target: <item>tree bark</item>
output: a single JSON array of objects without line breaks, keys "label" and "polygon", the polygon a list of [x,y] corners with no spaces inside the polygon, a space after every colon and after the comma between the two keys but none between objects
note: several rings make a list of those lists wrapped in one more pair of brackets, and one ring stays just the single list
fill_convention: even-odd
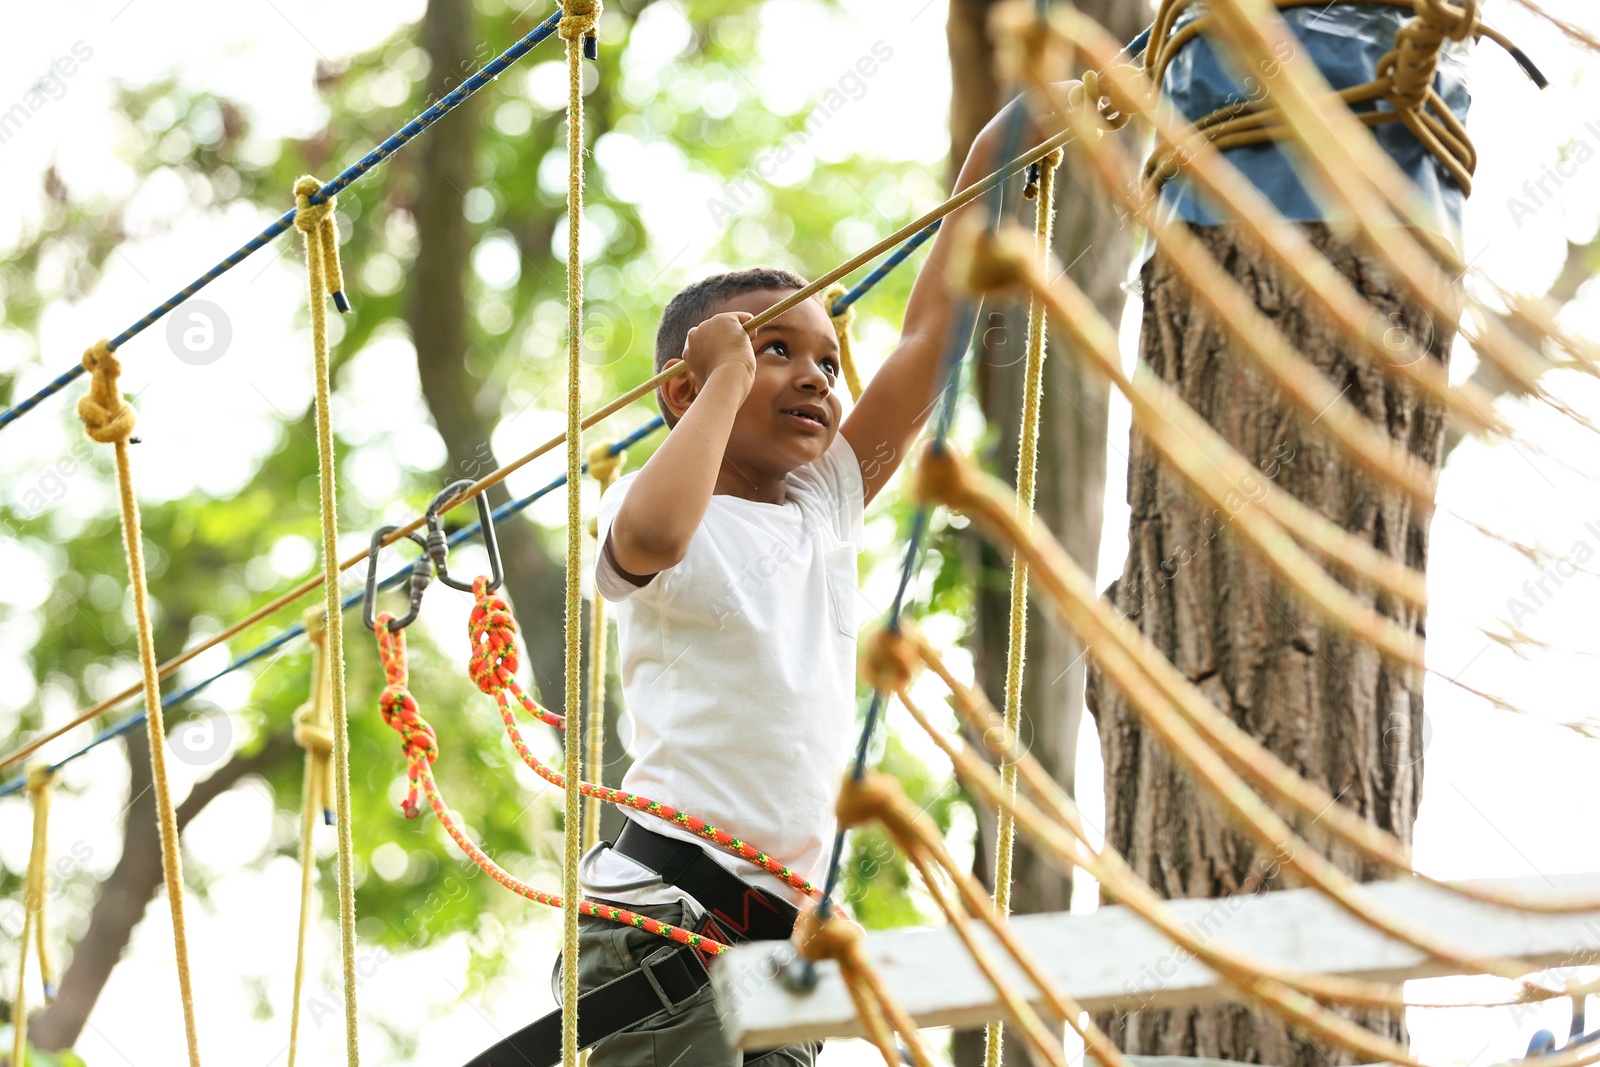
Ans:
[{"label": "tree bark", "polygon": [[[1092,572],[1098,557],[1105,489],[1107,385],[1086,375],[1071,354],[1057,350],[1045,359],[1036,503],[1037,520]],[[1051,775],[1072,792],[1085,679],[1082,650],[1074,638],[1030,606],[1023,687],[1023,738]],[[1116,211],[1092,183],[1077,181],[1077,160],[1069,152],[1057,174],[1058,201],[1052,252],[1111,322],[1120,321],[1126,297],[1123,285],[1133,250]],[[1025,307],[994,305],[984,310],[976,386],[987,423],[996,433],[985,466],[1015,485],[1024,375]],[[951,177],[981,128],[1004,102],[994,71],[994,47],[986,26],[994,0],[951,0],[947,30],[952,71]],[[972,644],[977,682],[998,704],[1003,690],[1008,643],[1010,559],[976,535],[968,539],[968,558],[978,579]],[[1014,862],[1012,907],[1014,912],[1065,911],[1070,907],[1071,882],[1019,836]],[[1136,34],[1149,16],[1143,5],[1100,0],[1083,0],[1077,6],[1123,40]],[[975,869],[991,885],[996,828],[992,811],[980,815]],[[957,1033],[954,1048],[957,1067],[981,1062],[983,1031]],[[1011,1040],[1007,1062],[1027,1062],[1021,1044]],[[1005,195],[1020,201],[1014,181]]]},{"label": "tree bark", "polygon": [[[1260,559],[1235,540],[1221,511],[1201,507],[1135,428],[1131,439],[1129,556],[1113,591],[1116,606],[1216,704],[1290,766],[1373,823],[1410,843],[1422,785],[1422,680],[1331,626],[1278,582]],[[1429,518],[1401,492],[1374,483],[1299,420],[1265,378],[1239,356],[1158,255],[1145,269],[1141,358],[1275,485],[1419,572],[1426,568]],[[1165,898],[1210,897],[1282,888],[1286,870],[1232,829],[1213,800],[1173,766],[1108,680],[1091,668],[1090,696],[1105,760],[1107,838]],[[1370,419],[1435,469],[1442,462],[1443,412],[1390,379],[1306,309],[1283,274],[1236,241],[1229,227],[1196,229],[1216,257],[1292,343]],[[1352,1062],[1344,1050],[1317,1048],[1274,1010],[1249,1004],[1108,1015],[1100,1020],[1125,1052],[1217,1057],[1286,1067]],[[1310,239],[1386,318],[1393,313],[1431,358],[1446,361],[1455,328],[1431,322],[1374,260],[1333,238],[1324,224],[1304,224]],[[1355,594],[1419,636],[1425,632],[1423,613],[1357,584]],[[1393,1039],[1406,1039],[1403,1015],[1352,1010],[1347,1016]],[[1331,861],[1359,880],[1382,877],[1383,871],[1342,849],[1332,849]]]}]

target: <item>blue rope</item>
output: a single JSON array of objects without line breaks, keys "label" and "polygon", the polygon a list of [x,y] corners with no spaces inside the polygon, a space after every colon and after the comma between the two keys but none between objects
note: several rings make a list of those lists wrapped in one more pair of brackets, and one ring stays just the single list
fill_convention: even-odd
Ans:
[{"label": "blue rope", "polygon": [[[358,180],[544,40],[554,34],[562,14],[559,9],[537,27],[358,161],[325,185],[308,199],[319,205]],[[296,211],[292,208],[253,238],[110,341],[109,348],[115,350],[167,314],[224,273],[292,227]],[[85,373],[79,363],[21,402],[0,413],[0,430],[12,423]],[[350,310],[343,293],[335,293],[334,297],[340,311]]]},{"label": "blue rope", "polygon": [[[287,628],[256,648],[241,655],[215,674],[163,699],[162,708],[168,709],[186,701],[228,674],[259,661],[305,633],[305,624],[297,623]],[[53,773],[103,743],[129,732],[145,722],[146,712],[140,711],[105,729],[82,747],[48,767]],[[523,498],[510,501],[492,512],[492,518],[497,522],[523,511],[538,500],[566,484],[566,474],[562,475]],[[658,415],[609,447],[609,455],[616,455],[654,433],[664,425],[664,420]],[[479,534],[482,524],[475,520],[451,535],[446,542],[453,547]],[[388,589],[404,583],[410,577],[411,567],[406,565],[379,583],[379,589]],[[27,775],[22,773],[0,788],[0,797],[10,796],[25,787]],[[342,610],[347,611],[361,603],[364,593],[361,589],[342,600]],[[588,464],[584,462],[582,469],[587,471]]]},{"label": "blue rope", "polygon": [[831,315],[838,316],[861,297],[937,232],[943,220],[938,219],[911,237],[852,289],[841,295],[831,308]]},{"label": "blue rope", "polygon": [[[972,337],[979,301],[968,295],[961,299],[946,341],[947,349],[942,362],[942,395],[934,445],[941,450],[945,445],[959,394],[960,374]],[[897,633],[911,579],[918,569],[928,524],[930,509],[924,505],[915,512],[912,535],[908,542],[899,583],[886,623],[889,631]],[[884,690],[874,688],[861,731],[851,772],[853,780],[859,781],[864,777],[871,741],[887,700]],[[838,828],[833,843],[818,916],[825,921],[830,915],[842,868],[845,830]],[[1000,159],[1013,159],[1021,134],[1025,108],[1020,105],[1008,120]],[[1002,182],[985,195],[991,233],[997,229],[1003,211]],[[794,981],[803,987],[814,981],[814,968],[803,959],[794,974]],[[932,227],[915,235],[913,241],[931,232]]]}]

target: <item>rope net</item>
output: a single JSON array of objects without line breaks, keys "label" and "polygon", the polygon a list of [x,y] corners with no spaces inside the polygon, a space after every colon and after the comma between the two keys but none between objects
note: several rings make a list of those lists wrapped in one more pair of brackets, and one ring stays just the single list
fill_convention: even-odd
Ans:
[{"label": "rope net", "polygon": [[[1441,366],[1404,337],[1398,353],[1383,318],[1229,162],[1227,149],[1275,140],[1293,145],[1328,202],[1424,310],[1460,328],[1477,352],[1534,401],[1590,430],[1595,428],[1543,382],[1558,367],[1600,376],[1600,351],[1556,324],[1554,310],[1534,300],[1509,300],[1510,316],[1459,290],[1464,263],[1426,228],[1405,177],[1366,133],[1377,123],[1403,123],[1465,193],[1476,161],[1470,140],[1432,86],[1445,43],[1486,37],[1521,55],[1478,17],[1478,4],[1421,0],[1370,84],[1333,94],[1306,57],[1279,49],[1286,31],[1262,0],[1211,0],[1202,16],[1184,21],[1190,0],[1165,0],[1138,68],[1094,22],[1068,7],[1040,17],[1028,3],[998,6],[994,22],[1006,78],[1031,90],[1032,104],[1062,128],[1001,168],[749,321],[750,330],[825,292],[853,396],[862,389],[850,341],[854,300],[956,210],[1038,162],[1036,231],[1030,238],[992,209],[988,227],[972,227],[962,281],[975,297],[1008,295],[1030,302],[1027,382],[1017,495],[981,477],[947,441],[971,314],[956,315],[939,430],[914,472],[919,513],[888,626],[869,640],[861,671],[875,694],[838,810],[840,829],[880,824],[918,873],[934,903],[995,989],[1006,1020],[1040,1062],[1065,1065],[1058,1024],[1070,1025],[1107,1067],[1127,1061],[1017,938],[1007,922],[1012,835],[1020,831],[1063,871],[1088,870],[1122,903],[1215,971],[1241,995],[1269,1005],[1326,1043],[1397,1064],[1416,1065],[1407,1049],[1340,1016],[1333,1006],[1406,1007],[1400,985],[1291,973],[1194,935],[1124,856],[1092,841],[1071,799],[1017,743],[1029,588],[1094,655],[1148,730],[1244,835],[1353,917],[1443,963],[1516,981],[1518,1002],[1586,994],[1587,985],[1530,981],[1534,966],[1511,958],[1479,958],[1389,913],[1295,829],[1295,818],[1314,818],[1331,841],[1397,873],[1414,873],[1408,848],[1296,773],[1216,706],[1094,588],[1088,575],[1031,516],[1046,315],[1077,358],[1127,396],[1138,432],[1201,499],[1223,507],[1252,464],[1150,369],[1122,370],[1115,329],[1048,254],[1055,163],[1069,146],[1079,169],[1135,219],[1236,351],[1279,389],[1286,404],[1364,475],[1431,512],[1436,473],[1361,412],[1268,320],[1190,230],[1157,209],[1161,186],[1182,177],[1215,201],[1261,255],[1291,276],[1315,313],[1385,375],[1482,435],[1513,440],[1514,432],[1476,385],[1451,386]],[[569,66],[569,387],[566,431],[469,486],[449,506],[473,499],[541,455],[566,445],[567,529],[566,716],[550,713],[520,686],[515,620],[484,577],[474,582],[469,676],[495,702],[511,746],[536,775],[565,792],[565,864],[560,894],[526,884],[488,858],[444,801],[433,769],[441,746],[410,690],[404,631],[381,613],[374,631],[386,681],[377,705],[400,738],[407,768],[406,816],[428,808],[469,859],[512,893],[566,912],[563,945],[574,961],[579,914],[626,923],[716,958],[728,949],[718,940],[579,897],[576,873],[580,846],[595,839],[600,803],[627,807],[681,827],[819,900],[795,932],[801,958],[839,966],[868,1038],[886,1062],[934,1060],[913,1019],[875,976],[858,927],[831,902],[842,851],[838,848],[822,890],[757,847],[670,805],[583,780],[583,742],[592,777],[601,764],[605,615],[595,600],[588,716],[581,709],[579,474],[586,468],[604,488],[621,469],[617,444],[582,450],[581,434],[686,369],[680,362],[583,417],[578,384],[582,282],[577,250],[584,180],[580,59],[595,30],[600,5],[574,2],[540,28],[566,40]],[[420,517],[346,560],[338,559],[325,302],[344,310],[332,189],[334,184],[300,178],[290,222],[306,234],[321,458],[323,570],[218,636],[159,666],[152,653],[125,445],[133,416],[115,390],[116,358],[105,341],[84,355],[93,388],[79,405],[92,437],[115,444],[141,644],[143,717],[161,737],[160,681],[190,659],[321,587],[325,603],[300,628],[319,648],[311,697],[294,724],[307,759],[301,824],[308,838],[316,810],[337,809],[348,1062],[357,1063],[348,757],[338,574],[424,525]],[[1419,636],[1379,608],[1377,594],[1420,611],[1427,606],[1424,577],[1268,483],[1227,530],[1319,617],[1410,671],[1427,671]],[[904,614],[931,506],[960,510],[1013,559],[1009,657],[1002,711],[957,678]],[[950,758],[964,784],[1000,812],[996,892],[987,893],[892,781],[863,767],[872,729],[891,695]],[[1201,34],[1240,64],[1270,69],[1272,107],[1252,102],[1188,122],[1163,101],[1157,87],[1178,49]],[[182,885],[160,744],[151,745],[191,1064],[199,1063],[182,935]],[[961,724],[986,741],[982,753],[932,720],[911,693],[919,663],[943,680]],[[1427,879],[1457,895],[1536,913],[1591,911],[1600,901],[1525,897]],[[518,713],[563,731],[564,769],[541,761],[522,736]],[[1153,133],[1157,148],[1142,166],[1110,134],[1132,123]],[[563,1057],[576,1063],[576,966],[567,967]],[[35,854],[42,854],[49,781],[35,771]],[[904,242],[877,273],[851,291],[836,282]],[[1600,1063],[1600,1049],[1546,1056],[1546,1067]],[[301,953],[312,883],[310,848],[302,859]],[[1031,990],[1006,979],[995,946],[1029,978]],[[80,726],[134,694],[133,689],[78,716]],[[27,757],[61,729],[0,760],[0,769]],[[988,1063],[1000,1062],[1000,1029],[990,1028]],[[1088,66],[1078,87],[1063,87],[1077,60]],[[1350,106],[1382,100],[1388,109],[1352,114]],[[1565,355],[1559,364],[1530,334]]]}]

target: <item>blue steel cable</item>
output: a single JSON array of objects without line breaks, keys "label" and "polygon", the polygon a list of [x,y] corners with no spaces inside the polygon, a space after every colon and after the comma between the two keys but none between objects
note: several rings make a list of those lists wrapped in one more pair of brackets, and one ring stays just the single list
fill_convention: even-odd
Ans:
[{"label": "blue steel cable", "polygon": [[[980,301],[967,295],[961,299],[949,333],[943,363],[942,399],[934,443],[935,448],[944,448],[959,393],[960,374],[970,343]],[[929,507],[921,506],[914,515],[912,535],[907,544],[900,581],[885,625],[893,632],[898,629],[911,579],[918,568],[928,523]],[[854,781],[864,777],[871,741],[886,702],[884,690],[874,689],[863,723],[851,772]],[[829,917],[842,869],[845,829],[836,829],[818,915],[824,921]],[[1019,103],[1007,121],[1000,159],[1014,159],[1027,109]],[[797,958],[796,965],[785,971],[790,983],[802,989],[815,985],[815,969],[809,961]],[[985,194],[991,233],[997,228],[1003,211],[1002,182]]]},{"label": "blue steel cable", "polygon": [[[350,167],[321,187],[310,199],[313,204],[321,204],[366,174],[554,33],[561,17],[560,8],[533,30]],[[211,282],[293,226],[295,209],[291,209],[216,265],[108,342],[113,351],[167,314]],[[12,423],[85,373],[79,363],[21,402],[0,413],[0,430]],[[333,294],[340,311],[350,310],[343,292]]]},{"label": "blue steel cable", "polygon": [[[256,648],[242,654],[216,673],[162,699],[164,711],[188,700],[224,676],[260,660],[305,633],[304,623],[290,626]],[[105,729],[79,749],[67,755],[48,768],[54,772],[101,744],[130,731],[145,722],[145,712],[140,711]],[[525,497],[509,501],[491,513],[496,522],[523,511],[538,500],[566,484],[566,474],[561,475]],[[615,456],[664,426],[664,420],[658,415],[613,444],[608,452]],[[452,548],[480,533],[481,524],[475,520],[451,534],[447,542]],[[388,589],[403,583],[410,575],[411,569],[408,564],[379,583],[379,589]],[[17,776],[0,788],[0,798],[19,792],[26,785],[26,773]],[[342,600],[342,609],[347,611],[361,603],[365,590],[359,590]]]},{"label": "blue steel cable", "polygon": [[938,219],[906,241],[860,282],[837,300],[831,308],[831,315],[839,315],[868,291],[938,231],[943,220]]}]

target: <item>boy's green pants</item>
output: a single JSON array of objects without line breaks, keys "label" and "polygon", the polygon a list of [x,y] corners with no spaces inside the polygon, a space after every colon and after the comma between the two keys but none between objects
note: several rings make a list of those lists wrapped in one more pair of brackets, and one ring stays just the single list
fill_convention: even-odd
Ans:
[{"label": "boy's green pants", "polygon": [[[590,1052],[589,1067],[741,1067],[813,1067],[823,1043],[813,1042],[748,1055],[728,1046],[721,1029],[710,984],[674,1009],[664,1008],[634,1027],[598,1042]],[[579,978],[583,993],[638,969],[642,960],[668,943],[655,934],[608,920],[584,916],[580,921]],[[673,925],[693,928],[686,920],[682,903],[652,906],[628,905],[629,910]]]}]

